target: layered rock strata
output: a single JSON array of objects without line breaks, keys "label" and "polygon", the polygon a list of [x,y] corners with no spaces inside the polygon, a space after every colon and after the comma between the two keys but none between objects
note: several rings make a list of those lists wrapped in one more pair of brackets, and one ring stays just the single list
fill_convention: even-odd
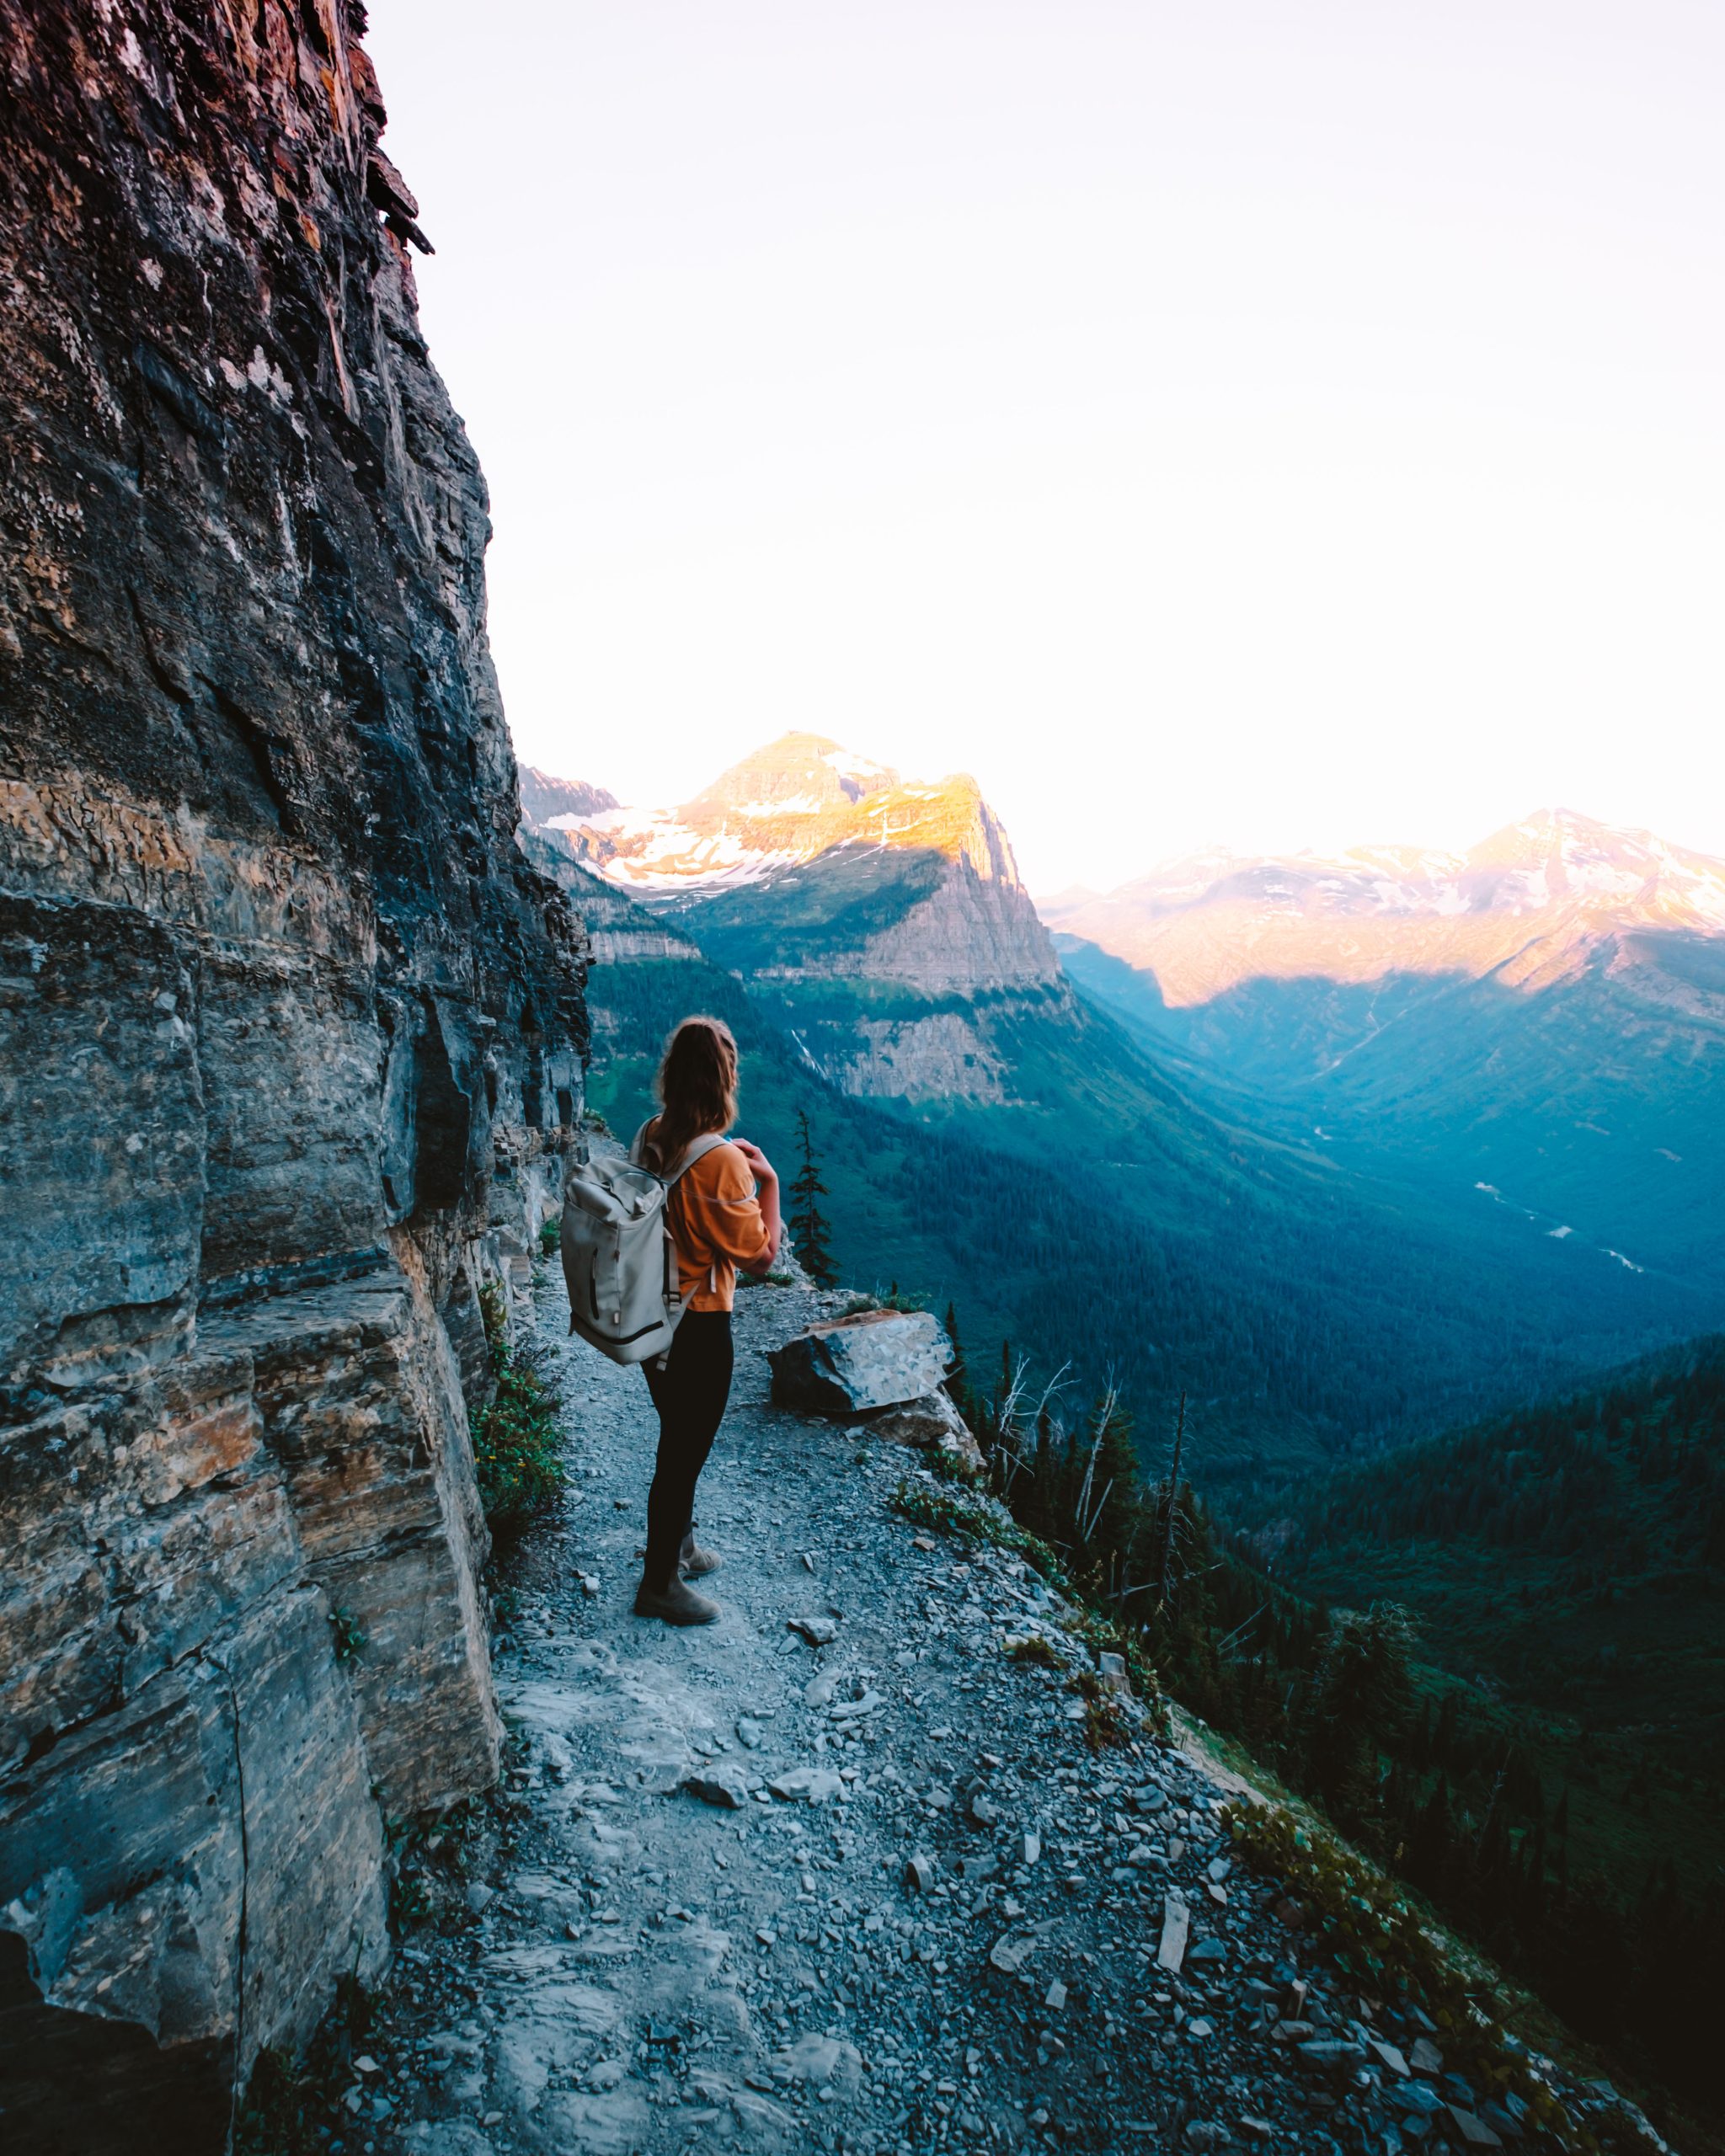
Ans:
[{"label": "layered rock strata", "polygon": [[516,775],[483,635],[484,485],[418,331],[409,246],[425,244],[408,187],[377,146],[384,116],[355,5],[29,0],[0,17],[4,424],[0,431],[0,2118],[8,2148],[217,2148],[258,2049],[303,2038],[343,1972],[373,1975],[387,1954],[384,1819],[462,1797],[493,1777],[499,1741],[478,1570],[486,1549],[466,1418],[489,1380],[479,1294],[522,1269],[579,1124],[584,1042],[580,923],[514,846]]}]

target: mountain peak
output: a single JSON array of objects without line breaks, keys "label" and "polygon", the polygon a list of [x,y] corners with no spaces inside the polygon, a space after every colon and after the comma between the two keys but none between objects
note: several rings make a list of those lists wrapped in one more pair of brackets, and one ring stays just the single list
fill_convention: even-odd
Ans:
[{"label": "mountain peak", "polygon": [[691,799],[675,808],[643,808],[610,805],[580,820],[557,819],[578,855],[595,872],[629,889],[665,891],[755,882],[839,847],[926,851],[964,864],[980,879],[1022,889],[1009,842],[972,776],[958,773],[929,783],[905,780],[898,771],[817,734],[793,730],[740,759]]},{"label": "mountain peak", "polygon": [[814,812],[846,803],[854,805],[872,794],[898,786],[898,772],[853,753],[830,739],[810,733],[791,731],[732,765],[683,808],[684,814],[705,809],[746,814],[758,808],[771,814]]},{"label": "mountain peak", "polygon": [[1725,864],[1670,844],[1647,830],[1612,825],[1571,808],[1544,808],[1491,835],[1468,852],[1459,882],[1471,910],[1507,910],[1523,913],[1565,906],[1609,915],[1626,926],[1677,925],[1713,930],[1725,927]]},{"label": "mountain peak", "polygon": [[616,798],[602,787],[583,782],[560,777],[523,764],[519,768],[519,789],[523,817],[534,830],[570,830],[590,817],[617,808]]}]

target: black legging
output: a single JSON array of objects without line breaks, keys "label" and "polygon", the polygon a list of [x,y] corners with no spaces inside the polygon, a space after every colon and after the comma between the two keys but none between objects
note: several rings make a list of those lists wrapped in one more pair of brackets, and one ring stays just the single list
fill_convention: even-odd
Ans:
[{"label": "black legging", "polygon": [[679,1322],[663,1371],[649,1364],[644,1366],[660,1424],[655,1470],[648,1500],[648,1536],[643,1584],[652,1593],[664,1593],[676,1576],[682,1543],[691,1527],[695,1489],[723,1418],[731,1381],[734,1361],[730,1313],[722,1310],[688,1312]]}]

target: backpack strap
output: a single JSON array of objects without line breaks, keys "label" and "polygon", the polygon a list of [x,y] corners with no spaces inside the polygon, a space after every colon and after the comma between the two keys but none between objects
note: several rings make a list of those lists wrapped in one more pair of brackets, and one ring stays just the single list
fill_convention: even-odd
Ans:
[{"label": "backpack strap", "polygon": [[[724,1133],[707,1133],[693,1139],[686,1149],[676,1171],[659,1177],[668,1191],[702,1158],[721,1145],[731,1142]],[[639,1127],[631,1143],[628,1158],[636,1166],[644,1166],[643,1148],[647,1131],[656,1118],[649,1118]]]},{"label": "backpack strap", "polygon": [[667,1188],[673,1187],[698,1161],[714,1150],[730,1142],[727,1134],[721,1133],[707,1133],[692,1141],[675,1173],[662,1179],[665,1182]]}]

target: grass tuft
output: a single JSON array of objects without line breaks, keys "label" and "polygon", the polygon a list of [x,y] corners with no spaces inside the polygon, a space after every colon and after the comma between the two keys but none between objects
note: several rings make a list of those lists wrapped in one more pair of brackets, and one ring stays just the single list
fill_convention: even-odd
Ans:
[{"label": "grass tuft", "polygon": [[842,1318],[883,1311],[890,1311],[901,1314],[921,1314],[926,1309],[925,1304],[901,1292],[897,1283],[894,1281],[888,1289],[873,1293],[857,1293],[852,1295],[839,1315]]},{"label": "grass tuft", "polygon": [[1013,1522],[1002,1508],[960,1495],[958,1479],[945,1490],[936,1491],[908,1481],[899,1482],[892,1500],[893,1508],[909,1521],[943,1534],[1007,1549],[1018,1555],[1048,1582],[1063,1589],[1066,1583],[1057,1559],[1048,1545]]}]

